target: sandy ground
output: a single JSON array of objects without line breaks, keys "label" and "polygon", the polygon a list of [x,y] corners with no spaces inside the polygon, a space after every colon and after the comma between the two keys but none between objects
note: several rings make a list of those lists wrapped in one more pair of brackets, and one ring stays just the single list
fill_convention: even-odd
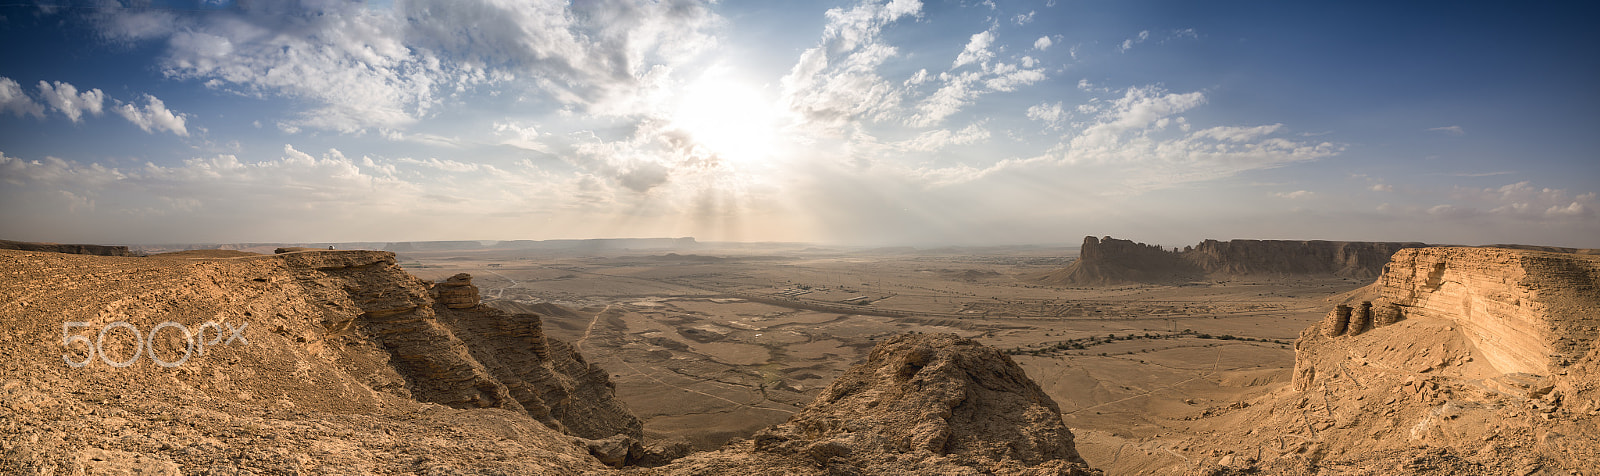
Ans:
[{"label": "sandy ground", "polygon": [[570,315],[546,315],[547,335],[576,342],[587,357],[612,372],[619,396],[644,421],[647,439],[683,439],[704,450],[783,421],[884,337],[905,332],[953,332],[1007,350],[1060,406],[1082,453],[1092,466],[1134,469],[1120,464],[1134,459],[1147,466],[1183,456],[1144,443],[1163,435],[1203,433],[1191,425],[1194,416],[1286,385],[1293,365],[1292,342],[1300,331],[1326,313],[1330,297],[1366,284],[1341,278],[1252,278],[1181,285],[1068,288],[1036,284],[1033,278],[1066,265],[1072,253],[1063,249],[894,250],[854,251],[810,248],[680,255],[544,256],[531,254],[451,252],[402,254],[401,263],[420,278],[438,280],[463,271],[472,274],[486,301],[512,311],[552,302],[576,311]]}]

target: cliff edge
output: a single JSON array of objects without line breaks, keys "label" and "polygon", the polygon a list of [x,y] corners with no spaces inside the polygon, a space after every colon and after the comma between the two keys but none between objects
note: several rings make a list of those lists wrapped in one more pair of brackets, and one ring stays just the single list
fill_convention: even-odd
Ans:
[{"label": "cliff edge", "polygon": [[1050,273],[1041,278],[1042,282],[1064,285],[1102,285],[1186,281],[1210,277],[1312,275],[1338,276],[1359,279],[1370,279],[1378,275],[1393,254],[1401,249],[1425,247],[1430,245],[1410,242],[1364,242],[1265,240],[1208,240],[1181,250],[1167,250],[1162,247],[1109,237],[1097,238],[1088,235],[1083,241],[1078,259],[1067,268]]},{"label": "cliff edge", "polygon": [[1215,437],[1185,442],[1224,457],[1201,464],[1202,473],[1223,474],[1256,471],[1274,474],[1588,474],[1600,461],[1600,309],[1600,256],[1497,248],[1436,247],[1399,250],[1370,288],[1351,293],[1352,300],[1330,309],[1325,319],[1305,329],[1297,341],[1293,384],[1261,399],[1209,411],[1198,424],[1218,431]]}]

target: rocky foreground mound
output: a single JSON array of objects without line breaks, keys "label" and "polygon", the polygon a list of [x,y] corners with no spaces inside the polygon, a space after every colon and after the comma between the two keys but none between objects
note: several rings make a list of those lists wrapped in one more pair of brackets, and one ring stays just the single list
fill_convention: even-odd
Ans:
[{"label": "rocky foreground mound", "polygon": [[1169,251],[1157,246],[1109,237],[1099,238],[1088,236],[1083,242],[1078,260],[1068,267],[1045,276],[1042,281],[1054,284],[1075,285],[1094,285],[1171,282],[1216,277],[1260,275],[1274,276],[1295,275],[1319,275],[1369,279],[1379,274],[1383,266],[1397,250],[1430,246],[1422,243],[1400,242],[1364,242],[1265,240],[1204,241],[1197,245]]},{"label": "rocky foreground mound", "polygon": [[951,334],[933,335],[907,334],[877,344],[866,362],[851,368],[802,411],[785,423],[760,431],[750,439],[720,451],[696,454],[661,469],[665,472],[701,474],[1026,474],[1073,475],[1100,474],[1088,469],[1073,445],[1073,434],[1064,424],[1057,404],[1007,356],[993,348]]},{"label": "rocky foreground mound", "polygon": [[[614,471],[613,466],[666,464],[683,449],[641,446],[639,421],[616,399],[605,370],[587,363],[570,345],[544,336],[536,314],[510,314],[483,306],[469,275],[458,275],[436,284],[405,274],[390,252],[305,250],[272,255],[185,252],[136,258],[0,250],[0,474],[587,474]],[[1056,406],[1009,358],[992,349],[952,336],[907,336],[886,343],[793,420],[720,452],[691,456],[665,467],[628,469],[656,474],[752,473],[757,474],[972,474],[1085,474]]]},{"label": "rocky foreground mound", "polygon": [[1442,247],[1400,250],[1371,288],[1352,293],[1352,301],[1330,310],[1327,319],[1305,330],[1297,342],[1294,385],[1261,399],[1211,411],[1200,426],[1215,430],[1213,437],[1189,439],[1184,445],[1212,455],[1196,466],[1218,474],[1254,471],[1282,474],[1592,474],[1600,465],[1600,317],[1600,256],[1511,249]]}]

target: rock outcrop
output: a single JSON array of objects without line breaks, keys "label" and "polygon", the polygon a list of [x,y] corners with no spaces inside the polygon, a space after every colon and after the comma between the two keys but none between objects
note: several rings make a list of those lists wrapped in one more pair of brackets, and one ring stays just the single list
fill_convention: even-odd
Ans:
[{"label": "rock outcrop", "polygon": [[945,474],[971,469],[992,474],[1098,474],[1086,467],[1073,445],[1073,433],[1064,425],[1058,406],[1010,358],[995,349],[951,334],[927,335],[906,334],[878,343],[866,362],[851,368],[817,397],[809,406],[785,423],[758,432],[751,439],[717,452],[696,454],[661,469],[666,473],[723,474],[751,471],[761,474]]},{"label": "rock outcrop", "polygon": [[1391,255],[1402,249],[1430,246],[1422,243],[1259,240],[1205,241],[1180,251],[1108,237],[1085,237],[1078,260],[1067,268],[1047,275],[1043,281],[1055,284],[1092,285],[1171,282],[1196,279],[1206,276],[1218,277],[1256,275],[1328,275],[1368,280],[1379,274]]},{"label": "rock outcrop", "polygon": [[[1372,327],[1386,327],[1404,319],[1419,318],[1445,322],[1473,349],[1473,355],[1501,375],[1519,373],[1547,375],[1569,365],[1590,352],[1600,331],[1600,259],[1589,255],[1489,248],[1444,247],[1408,249],[1396,253],[1374,285],[1379,298],[1362,302],[1356,308],[1340,304],[1311,334],[1333,337],[1358,335]],[[1339,315],[1347,317],[1348,329],[1341,325]],[[1302,339],[1305,346],[1319,341]],[[1309,365],[1313,359],[1301,359]]]},{"label": "rock outcrop", "polygon": [[1271,474],[1316,474],[1322,472],[1357,474],[1587,474],[1600,459],[1600,341],[1600,256],[1492,248],[1438,247],[1399,250],[1371,287],[1350,293],[1351,302],[1337,305],[1325,319],[1304,330],[1295,345],[1293,385],[1253,401],[1208,412],[1220,434],[1183,442],[1214,454],[1259,455],[1251,458],[1226,458],[1201,471],[1216,475],[1258,471]]},{"label": "rock outcrop", "polygon": [[0,240],[0,249],[28,251],[109,256],[135,256],[127,246],[117,246],[82,244],[68,244],[25,242],[5,240]]}]

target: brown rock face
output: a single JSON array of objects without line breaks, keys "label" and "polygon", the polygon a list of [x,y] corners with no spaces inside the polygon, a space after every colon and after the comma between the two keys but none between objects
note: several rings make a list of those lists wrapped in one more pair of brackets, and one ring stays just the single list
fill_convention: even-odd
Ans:
[{"label": "brown rock face", "polygon": [[1358,278],[1370,278],[1379,274],[1393,253],[1402,249],[1429,246],[1422,243],[1259,240],[1206,241],[1181,251],[1169,251],[1157,246],[1106,237],[1098,238],[1085,237],[1078,260],[1066,269],[1048,275],[1044,280],[1057,284],[1094,285],[1157,282],[1197,279],[1206,275],[1328,275]]},{"label": "brown rock face", "polygon": [[471,283],[471,275],[466,273],[459,273],[440,283],[435,284],[434,291],[436,300],[447,307],[454,309],[465,309],[474,307],[479,305],[480,301],[479,289]]},{"label": "brown rock face", "polygon": [[1046,276],[1045,281],[1060,284],[1089,285],[1100,285],[1136,282],[1156,282],[1199,278],[1203,273],[1198,267],[1181,259],[1177,253],[1167,251],[1157,246],[1109,237],[1099,238],[1089,236],[1084,239],[1078,260],[1065,269]]},{"label": "brown rock face", "polygon": [[28,251],[107,256],[135,256],[127,246],[116,246],[81,244],[67,244],[24,242],[5,240],[0,240],[0,249],[6,249]]},{"label": "brown rock face", "polygon": [[734,470],[732,465],[756,464],[761,470],[785,472],[784,465],[795,465],[800,473],[814,473],[818,467],[831,474],[936,474],[960,466],[986,468],[1001,474],[1091,474],[1074,448],[1072,432],[1064,425],[1057,405],[1008,357],[997,350],[954,335],[907,335],[879,343],[866,362],[851,368],[790,421],[761,431],[744,445],[709,454],[696,454],[664,469],[672,473],[700,473]]}]

